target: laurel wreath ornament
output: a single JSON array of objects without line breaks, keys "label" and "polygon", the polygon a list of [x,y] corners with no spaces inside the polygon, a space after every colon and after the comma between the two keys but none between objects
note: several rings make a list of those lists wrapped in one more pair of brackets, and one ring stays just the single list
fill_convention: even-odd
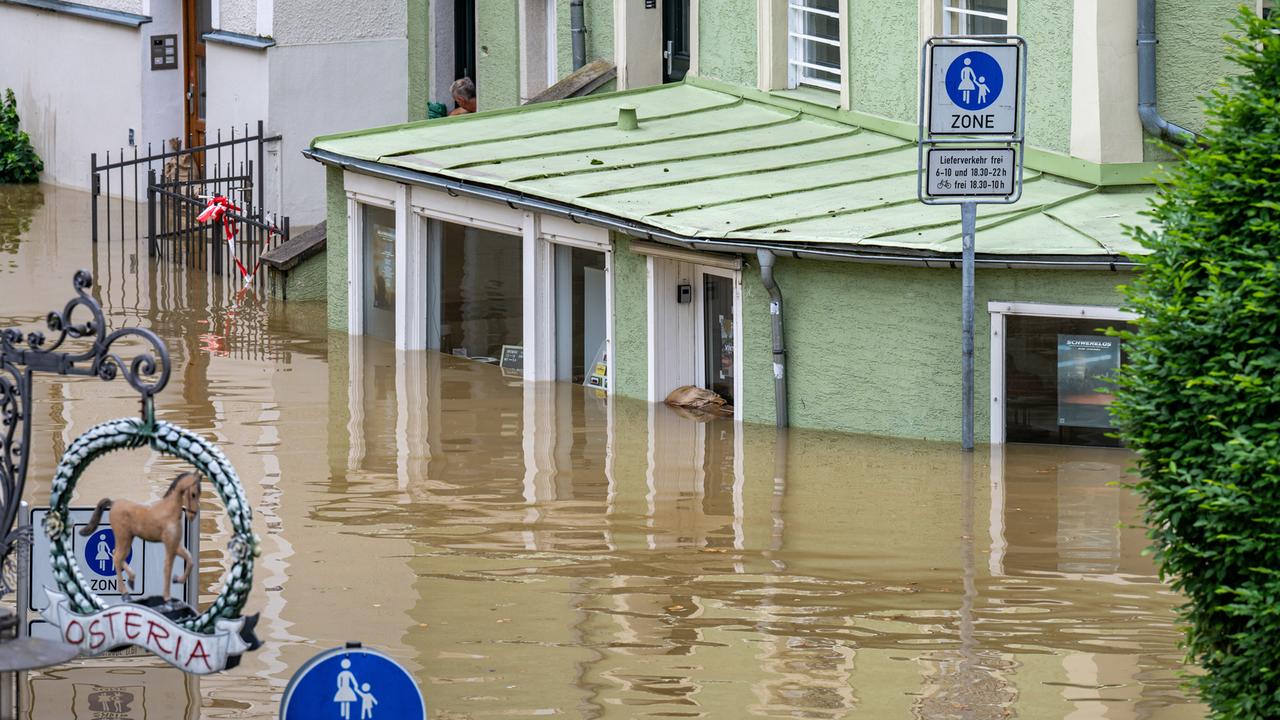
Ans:
[{"label": "laurel wreath ornament", "polygon": [[228,549],[232,564],[224,571],[219,595],[204,611],[195,616],[177,621],[178,625],[194,632],[207,633],[213,631],[218,620],[239,618],[252,586],[253,560],[260,553],[259,540],[251,530],[252,512],[236,472],[222,451],[200,436],[176,425],[151,419],[149,411],[147,419],[128,417],[108,421],[95,426],[76,438],[63,455],[51,483],[50,508],[43,529],[50,540],[53,575],[61,592],[66,594],[71,610],[87,615],[107,607],[103,600],[89,590],[75,560],[71,524],[67,522],[68,507],[77,480],[91,462],[105,453],[121,449],[133,449],[148,445],[156,451],[188,462],[212,482],[230,518],[233,534]]}]

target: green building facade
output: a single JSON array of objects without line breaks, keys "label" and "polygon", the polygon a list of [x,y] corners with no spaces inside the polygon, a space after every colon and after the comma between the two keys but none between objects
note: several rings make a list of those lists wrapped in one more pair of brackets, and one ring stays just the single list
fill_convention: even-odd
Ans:
[{"label": "green building facade", "polygon": [[[657,403],[682,384],[708,388],[727,399],[742,421],[771,424],[778,414],[774,387],[786,387],[790,425],[936,440],[958,440],[961,425],[959,209],[921,205],[916,198],[916,121],[921,43],[932,34],[1020,34],[1028,44],[1026,188],[1019,204],[981,206],[977,233],[976,428],[978,441],[1107,444],[1106,374],[1123,360],[1123,347],[1105,331],[1128,323],[1118,286],[1129,281],[1143,250],[1129,239],[1124,226],[1140,224],[1161,163],[1177,158],[1153,144],[1139,117],[1138,3],[1134,0],[1057,3],[1040,0],[762,0],[750,5],[714,0],[645,4],[584,3],[585,59],[615,63],[617,92],[525,106],[530,90],[572,71],[572,32],[567,2],[548,3],[537,18],[525,6],[476,0],[475,26],[480,114],[316,138],[308,154],[328,166],[328,314],[330,327],[516,368],[529,380],[571,382]],[[1172,123],[1197,132],[1205,122],[1197,101],[1230,71],[1222,56],[1236,2],[1157,0],[1156,110]],[[426,58],[411,58],[411,105],[433,74],[422,62],[441,56],[433,44]],[[762,264],[770,267],[781,299],[782,335],[775,338]],[[430,20],[430,6],[409,9]]]}]

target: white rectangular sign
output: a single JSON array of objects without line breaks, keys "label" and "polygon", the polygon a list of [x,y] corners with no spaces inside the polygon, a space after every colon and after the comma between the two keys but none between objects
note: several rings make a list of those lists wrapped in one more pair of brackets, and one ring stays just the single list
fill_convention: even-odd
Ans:
[{"label": "white rectangular sign", "polygon": [[[106,604],[112,605],[121,603],[121,589],[118,585],[112,553],[114,549],[114,534],[110,527],[110,509],[103,513],[98,526],[88,537],[79,533],[86,527],[94,508],[69,508],[68,519],[73,525],[73,544],[79,570],[88,583],[88,589],[101,597]],[[44,531],[44,519],[48,512],[48,508],[35,508],[31,510],[32,539],[28,593],[28,610],[41,611],[49,604],[44,588],[57,589],[49,562],[50,541]],[[147,543],[134,537],[127,563],[138,576],[132,586],[132,596],[137,597],[162,594],[164,582],[164,546],[159,543]],[[190,603],[184,583],[170,582],[171,597]],[[189,517],[184,524],[182,543],[198,558],[198,550],[186,535],[192,529]],[[185,566],[182,558],[175,556],[172,573],[179,576]]]},{"label": "white rectangular sign", "polygon": [[1015,194],[1017,169],[1015,151],[1011,148],[970,148],[934,147],[927,150],[925,193],[927,197],[1008,197]]},{"label": "white rectangular sign", "polygon": [[1019,47],[1015,45],[939,45],[932,46],[930,55],[928,133],[934,135],[1013,135],[1018,131],[1017,122],[1020,86]]}]

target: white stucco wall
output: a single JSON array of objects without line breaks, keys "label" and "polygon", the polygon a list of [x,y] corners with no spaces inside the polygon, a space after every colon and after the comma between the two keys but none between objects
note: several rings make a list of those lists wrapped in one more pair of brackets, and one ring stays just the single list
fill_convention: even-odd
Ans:
[{"label": "white stucco wall", "polygon": [[217,12],[217,17],[213,18],[213,26],[221,30],[249,35],[258,35],[257,20],[257,0],[219,0]]},{"label": "white stucco wall", "polygon": [[76,0],[77,4],[98,8],[113,10],[135,14],[149,14],[144,9],[144,4],[143,0]]},{"label": "white stucco wall", "polygon": [[[149,141],[155,149],[164,148],[164,142],[170,138],[183,137],[185,133],[184,103],[185,99],[185,80],[182,65],[181,3],[158,0],[151,0],[150,7],[153,19],[139,28],[141,35],[139,67],[142,74],[141,91],[141,131],[137,137],[143,151]],[[150,40],[154,35],[177,34],[179,67],[167,70],[150,70]]]},{"label": "white stucco wall", "polygon": [[[406,0],[274,0],[274,37],[280,45],[339,42],[387,38],[406,38],[407,8]],[[403,57],[398,72],[404,72]]]},{"label": "white stucco wall", "polygon": [[[228,137],[234,126],[238,137],[247,123],[253,132],[259,119],[266,122],[269,134],[268,97],[270,87],[268,66],[269,56],[266,51],[210,42],[206,44],[207,102],[206,125],[209,142],[213,141],[218,130]],[[269,210],[280,209],[279,147],[268,147],[269,152],[263,170],[266,187],[262,196]]]},{"label": "white stucco wall", "polygon": [[23,128],[31,135],[34,146],[46,165],[42,180],[88,190],[90,152],[116,151],[128,145],[128,129],[142,130],[142,73],[140,64],[143,35],[138,29],[0,3],[0,88],[11,87],[15,91]]},{"label": "white stucco wall", "polygon": [[325,174],[321,165],[302,156],[301,151],[318,135],[406,121],[408,82],[405,70],[407,42],[404,38],[276,47],[270,49],[270,86],[274,89],[269,98],[269,122],[271,130],[283,134],[284,207],[295,226],[309,225],[323,220],[325,205]]}]

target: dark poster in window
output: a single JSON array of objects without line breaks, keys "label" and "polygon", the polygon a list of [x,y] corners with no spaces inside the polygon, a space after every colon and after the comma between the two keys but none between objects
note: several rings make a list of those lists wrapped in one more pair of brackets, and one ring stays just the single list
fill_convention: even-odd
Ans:
[{"label": "dark poster in window", "polygon": [[1111,428],[1109,407],[1115,395],[1110,391],[1113,373],[1121,366],[1120,339],[1101,335],[1078,335],[1058,334],[1057,372],[1058,386],[1058,426]]},{"label": "dark poster in window", "polygon": [[372,251],[374,266],[374,282],[373,303],[376,308],[392,311],[395,309],[395,227],[376,224],[373,227],[373,246]]}]

